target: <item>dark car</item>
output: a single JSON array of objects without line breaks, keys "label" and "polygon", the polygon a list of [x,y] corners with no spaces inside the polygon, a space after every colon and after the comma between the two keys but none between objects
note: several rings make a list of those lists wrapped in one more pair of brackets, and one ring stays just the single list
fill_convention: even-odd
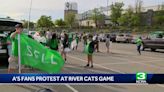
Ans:
[{"label": "dark car", "polygon": [[114,33],[110,34],[110,39],[112,42],[116,42],[116,34],[112,34]]},{"label": "dark car", "polygon": [[6,61],[8,60],[8,55],[9,57],[8,53],[7,44],[6,45],[7,40],[7,36],[3,33],[0,33],[0,61],[1,59],[0,63],[0,67],[2,65],[6,65],[7,67],[7,62],[3,62]]},{"label": "dark car", "polygon": [[7,35],[8,37],[7,33],[9,33],[15,30],[15,25],[18,24],[23,24],[19,21],[18,21],[8,18],[0,18],[0,68],[6,66],[8,66],[8,58],[9,56],[7,46]]},{"label": "dark car", "polygon": [[104,42],[109,34],[110,37],[110,41],[115,42],[116,42],[116,34],[112,33],[107,33],[106,35],[105,33]]},{"label": "dark car", "polygon": [[156,51],[156,49],[164,49],[164,32],[158,31],[159,32],[154,32],[150,34],[150,35],[147,39],[143,40],[143,50],[147,49],[145,48],[150,48],[152,52],[153,51]]}]

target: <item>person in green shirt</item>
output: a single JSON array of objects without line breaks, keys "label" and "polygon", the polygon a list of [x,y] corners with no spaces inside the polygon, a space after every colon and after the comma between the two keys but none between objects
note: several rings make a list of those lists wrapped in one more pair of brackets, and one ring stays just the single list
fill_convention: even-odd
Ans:
[{"label": "person in green shirt", "polygon": [[70,47],[73,40],[73,33],[69,33],[68,40],[69,44],[68,42],[69,46]]},{"label": "person in green shirt", "polygon": [[10,32],[7,37],[7,43],[8,55],[11,56],[11,50],[12,46],[11,43],[12,41],[10,37],[11,33],[12,32]]},{"label": "person in green shirt", "polygon": [[50,49],[58,51],[58,44],[59,42],[55,33],[52,35],[52,40],[51,38],[48,42],[48,46],[50,47]]},{"label": "person in green shirt", "polygon": [[10,55],[8,62],[9,60],[8,73],[10,73],[17,72],[15,71],[18,67],[18,34],[21,34],[22,30],[23,32],[23,28],[22,24],[17,24],[15,27],[16,31],[12,33],[10,37],[11,39],[12,44],[11,57]]},{"label": "person in green shirt", "polygon": [[143,43],[142,38],[140,37],[136,40],[137,50],[139,54],[140,56],[141,54],[141,47]]},{"label": "person in green shirt", "polygon": [[[95,49],[95,42],[92,40],[93,36],[91,35],[89,35],[89,40],[86,45],[85,50],[86,55],[87,53],[88,58],[88,62],[86,66],[84,67],[89,67],[89,65],[92,69],[93,67],[93,53]],[[90,65],[91,63],[91,67]]]},{"label": "person in green shirt", "polygon": [[77,45],[76,44],[76,49],[77,51],[79,40],[78,33],[76,33],[75,38]]}]

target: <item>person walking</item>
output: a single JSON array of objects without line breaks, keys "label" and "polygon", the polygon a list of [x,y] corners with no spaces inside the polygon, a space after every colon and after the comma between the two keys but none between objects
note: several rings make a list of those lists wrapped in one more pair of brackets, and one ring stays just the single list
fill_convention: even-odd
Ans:
[{"label": "person walking", "polygon": [[73,33],[70,32],[68,35],[68,37],[69,47],[71,47],[71,44],[73,40]]},{"label": "person walking", "polygon": [[68,36],[65,32],[64,37],[64,39],[62,43],[63,47],[61,53],[66,63],[67,60],[67,58],[66,54],[69,48]]},{"label": "person walking", "polygon": [[137,50],[139,54],[140,56],[141,54],[141,47],[143,43],[142,38],[140,37],[136,40]]},{"label": "person walking", "polygon": [[83,52],[85,52],[85,48],[87,43],[87,36],[84,32],[83,37],[83,49],[84,47]]},{"label": "person walking", "polygon": [[107,34],[106,41],[107,53],[109,53],[110,45],[110,36],[111,35]]},{"label": "person walking", "polygon": [[[85,53],[86,51],[88,61],[86,66],[84,67],[89,67],[89,65],[92,69],[93,67],[93,53],[95,48],[95,44],[92,38],[94,37],[91,35],[89,35],[89,42],[88,40],[87,44],[85,48]],[[91,63],[91,67],[90,65]]]},{"label": "person walking", "polygon": [[78,33],[76,33],[75,38],[77,45],[76,44],[76,49],[77,51],[79,40],[79,38]]},{"label": "person walking", "polygon": [[99,50],[99,35],[97,33],[96,37],[96,41],[95,39],[96,44],[96,48],[97,52],[101,52]]}]

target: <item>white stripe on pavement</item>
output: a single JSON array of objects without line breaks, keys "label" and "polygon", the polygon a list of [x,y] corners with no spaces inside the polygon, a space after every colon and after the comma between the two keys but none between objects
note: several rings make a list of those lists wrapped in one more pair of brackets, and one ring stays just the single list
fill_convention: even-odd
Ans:
[{"label": "white stripe on pavement", "polygon": [[[126,74],[125,73],[120,71],[108,68],[101,65],[95,64],[94,62],[95,65],[101,67],[105,69],[111,70],[122,74]],[[84,61],[82,62],[87,62],[87,61],[79,58],[68,55],[68,57],[73,58],[77,60]],[[160,84],[157,84],[157,86],[162,87],[164,87],[164,85]],[[136,85],[135,83],[134,85]],[[125,85],[126,85],[126,84],[125,83]],[[137,85],[138,85],[138,84],[137,83]]]},{"label": "white stripe on pavement", "polygon": [[65,86],[72,90],[74,92],[80,92],[71,86],[67,84],[65,84]]},{"label": "white stripe on pavement", "polygon": [[[123,73],[121,74],[125,73],[123,72],[109,68],[106,67],[95,63],[93,64],[95,65],[102,68],[109,70],[114,71],[118,73]],[[77,60],[84,61],[82,62],[87,62],[87,61],[73,56],[68,55],[68,57],[73,58]]]}]

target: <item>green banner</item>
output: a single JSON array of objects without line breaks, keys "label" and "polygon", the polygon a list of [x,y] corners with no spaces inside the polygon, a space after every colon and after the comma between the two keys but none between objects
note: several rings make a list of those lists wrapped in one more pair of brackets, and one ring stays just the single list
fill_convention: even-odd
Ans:
[{"label": "green banner", "polygon": [[61,69],[64,65],[64,61],[62,57],[59,52],[52,50],[51,50],[48,48],[42,45],[36,41],[23,34],[20,35],[20,40],[21,56],[21,64],[24,65],[30,66],[34,68],[39,69],[46,72],[51,73],[59,73]]}]

